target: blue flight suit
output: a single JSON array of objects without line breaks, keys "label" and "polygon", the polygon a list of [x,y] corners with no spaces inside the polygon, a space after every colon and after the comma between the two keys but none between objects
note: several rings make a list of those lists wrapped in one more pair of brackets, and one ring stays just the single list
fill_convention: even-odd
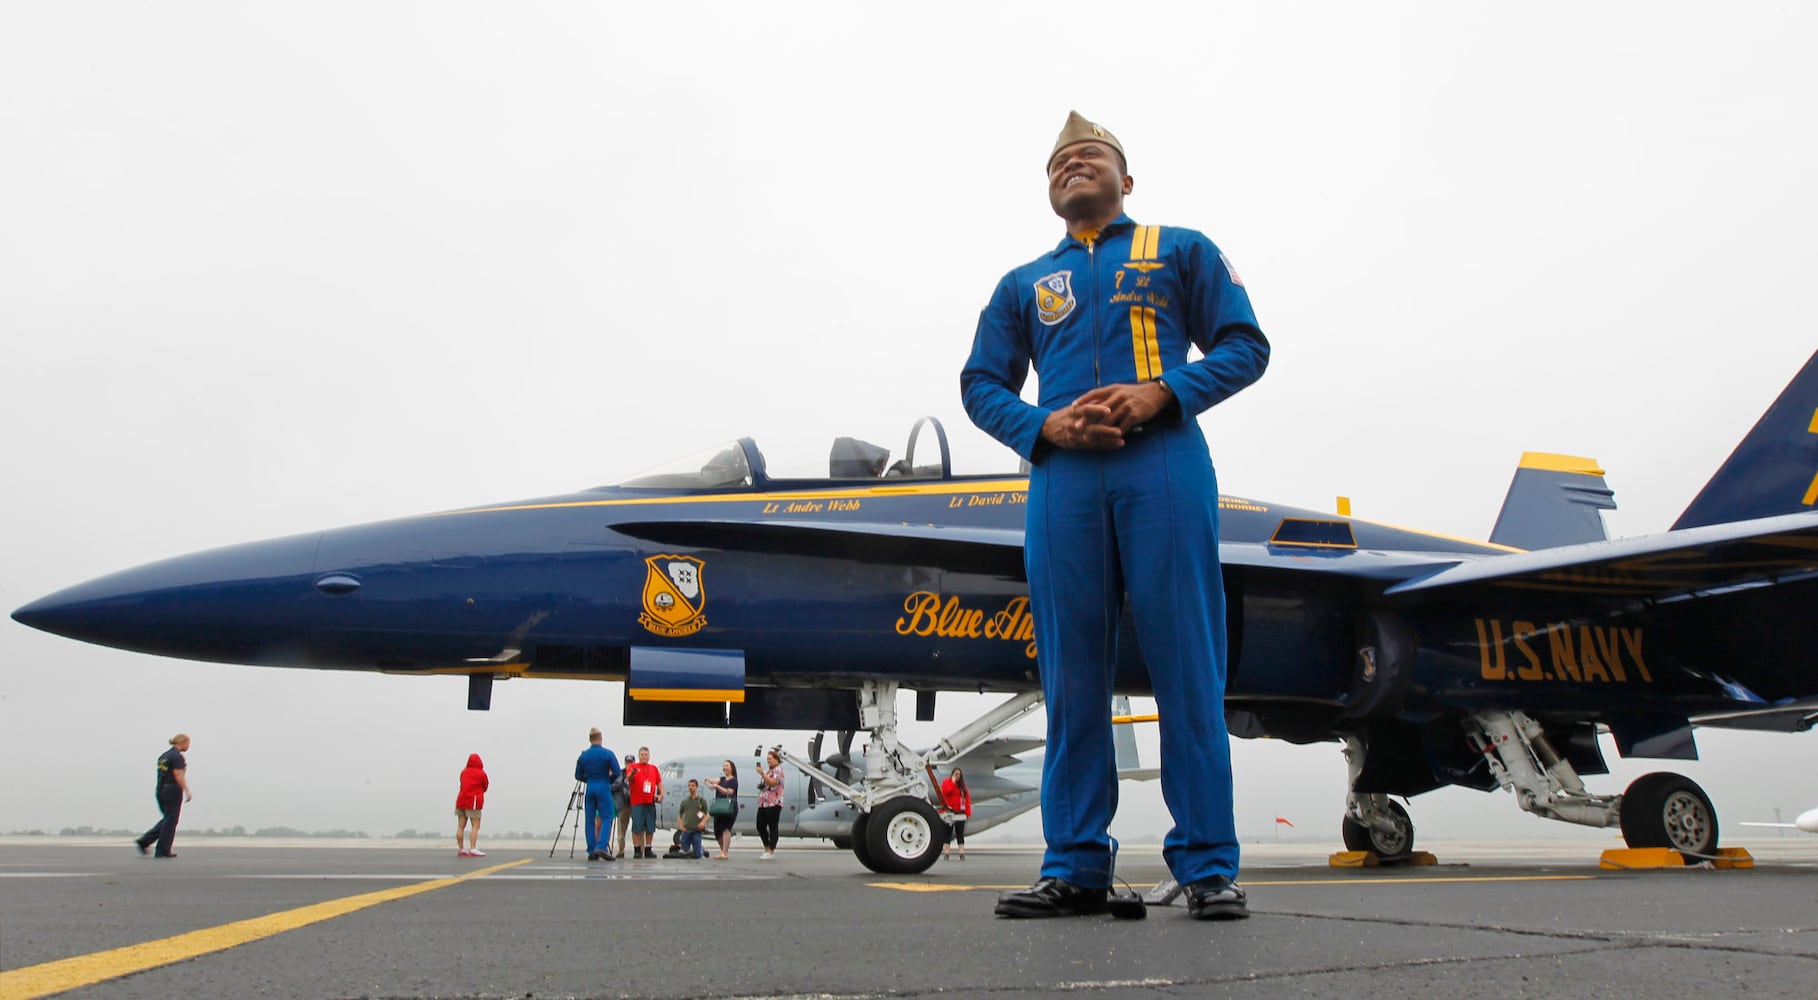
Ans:
[{"label": "blue flight suit", "polygon": [[575,771],[575,780],[585,783],[584,812],[583,824],[588,853],[591,857],[599,848],[597,844],[596,823],[598,818],[600,831],[609,836],[615,813],[612,795],[612,783],[623,773],[615,753],[597,744],[591,744],[578,758]]},{"label": "blue flight suit", "polygon": [[[1119,618],[1126,596],[1160,712],[1163,795],[1176,824],[1164,839],[1164,857],[1181,885],[1215,875],[1237,876],[1239,853],[1233,818],[1229,740],[1224,716],[1225,604],[1217,550],[1218,498],[1215,472],[1196,416],[1261,377],[1270,352],[1241,282],[1212,241],[1192,229],[1137,225],[1122,215],[1088,243],[1068,235],[1054,250],[1004,276],[983,312],[961,381],[964,406],[975,424],[1032,462],[1025,540],[1025,560],[1048,723],[1041,802],[1047,850],[1041,872],[1089,888],[1109,887],[1111,862],[1108,826],[1116,805],[1117,781],[1110,714]],[[1058,449],[1039,438],[1045,418],[1097,386],[1162,379],[1176,401],[1146,425],[1128,432],[1122,449],[1097,451]],[[1040,375],[1037,406],[1019,398],[1031,364]],[[1197,347],[1204,357],[1188,362],[1188,348]]]}]

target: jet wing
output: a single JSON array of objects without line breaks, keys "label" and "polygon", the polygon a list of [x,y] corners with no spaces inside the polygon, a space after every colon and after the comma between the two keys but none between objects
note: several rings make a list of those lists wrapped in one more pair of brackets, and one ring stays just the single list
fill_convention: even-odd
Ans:
[{"label": "jet wing", "polygon": [[1447,598],[1480,596],[1518,591],[1539,591],[1596,598],[1661,601],[1691,599],[1745,587],[1778,585],[1818,574],[1818,512],[1802,512],[1618,540],[1589,543],[1473,560],[1389,587],[1385,594]]},{"label": "jet wing", "polygon": [[965,772],[975,803],[1005,796],[1034,791],[1039,787],[1039,768],[1019,759],[1016,754],[1043,747],[1046,740],[1036,737],[1006,736],[989,739],[955,760],[944,762],[940,765],[943,774],[956,765]]},{"label": "jet wing", "polygon": [[958,758],[941,764],[941,768],[960,767],[969,775],[990,774],[1025,763],[1016,755],[1027,751],[1040,749],[1046,744],[1044,739],[1035,737],[1006,736],[987,740]]},{"label": "jet wing", "polygon": [[1364,549],[1323,549],[1263,543],[1221,541],[1219,549],[1222,566],[1335,575],[1391,583],[1427,576],[1436,570],[1457,566],[1459,559],[1456,553],[1411,552]]},{"label": "jet wing", "polygon": [[993,738],[985,741],[961,757],[956,762],[972,762],[1000,760],[1023,752],[1042,748],[1045,744],[1045,739],[1039,737],[1007,736]]},{"label": "jet wing", "polygon": [[1787,733],[1806,732],[1818,726],[1818,698],[1806,698],[1758,708],[1694,716],[1690,721],[1696,726]]}]

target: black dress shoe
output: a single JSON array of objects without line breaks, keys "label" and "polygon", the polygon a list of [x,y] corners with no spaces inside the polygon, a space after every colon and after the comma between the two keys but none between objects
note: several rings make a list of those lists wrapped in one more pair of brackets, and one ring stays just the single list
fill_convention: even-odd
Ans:
[{"label": "black dress shoe", "polygon": [[1043,877],[1028,889],[1000,894],[995,910],[996,915],[1017,918],[1041,918],[1101,914],[1108,911],[1107,892],[1104,888],[1093,889],[1081,887],[1056,877]]},{"label": "black dress shoe", "polygon": [[1185,889],[1188,913],[1193,919],[1218,920],[1243,919],[1249,917],[1246,892],[1227,876],[1212,876],[1190,884]]},{"label": "black dress shoe", "polygon": [[143,843],[135,842],[135,846],[139,854],[143,856],[149,854],[150,850],[150,845]]}]

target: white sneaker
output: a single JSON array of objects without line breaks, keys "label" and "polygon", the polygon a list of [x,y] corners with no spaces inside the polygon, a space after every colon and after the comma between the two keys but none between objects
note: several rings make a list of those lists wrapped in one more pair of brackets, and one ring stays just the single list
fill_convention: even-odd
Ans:
[{"label": "white sneaker", "polygon": [[463,858],[472,856],[466,849],[462,849],[457,851],[457,857],[461,857]]},{"label": "white sneaker", "polygon": [[486,856],[486,852],[475,849],[476,850],[471,850],[466,854],[470,857],[482,857]]},{"label": "white sneaker", "polygon": [[769,860],[774,859],[774,853],[767,851],[761,855],[761,860]]}]

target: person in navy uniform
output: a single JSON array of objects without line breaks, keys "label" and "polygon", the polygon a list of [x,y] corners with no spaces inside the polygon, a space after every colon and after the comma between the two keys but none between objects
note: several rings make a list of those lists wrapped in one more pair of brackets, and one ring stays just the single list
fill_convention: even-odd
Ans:
[{"label": "person in navy uniform", "polygon": [[169,748],[157,758],[157,774],[155,797],[162,815],[160,821],[135,841],[140,854],[150,853],[157,858],[176,858],[172,849],[182,804],[193,799],[187,781],[185,752],[191,747],[191,739],[187,734],[179,733],[169,739]]},{"label": "person in navy uniform", "polygon": [[621,780],[622,772],[615,754],[602,746],[602,732],[596,727],[589,730],[590,745],[579,756],[575,770],[575,780],[585,784],[584,811],[584,827],[589,861],[611,861],[610,839],[615,813],[613,797],[613,783]]},{"label": "person in navy uniform", "polygon": [[[963,402],[974,423],[1032,463],[1024,550],[1049,729],[1040,799],[1047,850],[1035,885],[1000,896],[995,912],[1006,917],[1045,917],[1106,912],[1113,857],[1109,832],[1117,785],[1110,713],[1120,616],[1127,604],[1159,707],[1163,792],[1175,824],[1164,840],[1164,856],[1196,919],[1247,917],[1232,810],[1229,740],[1224,718],[1225,606],[1217,549],[1218,499],[1215,472],[1196,416],[1260,378],[1270,354],[1241,280],[1217,246],[1196,230],[1135,224],[1123,211],[1134,185],[1121,144],[1108,131],[1073,112],[1046,161],[1050,204],[1068,230],[1056,248],[1005,275],[983,311],[961,379]],[[1020,396],[1031,366],[1039,372],[1039,398],[1033,406]]]}]

